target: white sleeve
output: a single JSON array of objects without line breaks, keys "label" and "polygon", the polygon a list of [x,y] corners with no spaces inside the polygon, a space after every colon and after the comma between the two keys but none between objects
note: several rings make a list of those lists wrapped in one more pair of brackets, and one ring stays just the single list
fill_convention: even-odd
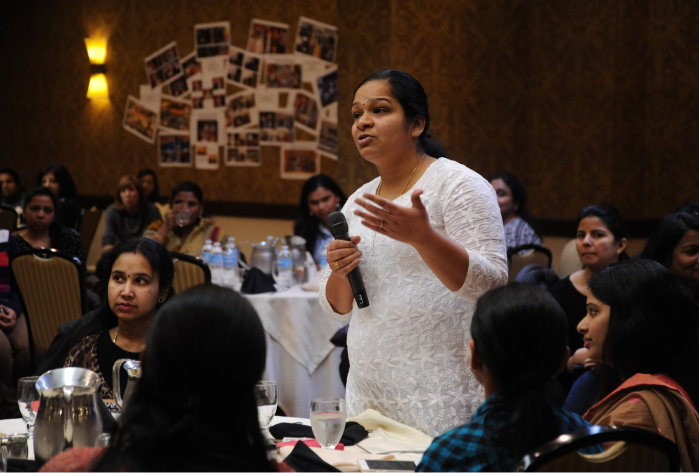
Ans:
[{"label": "white sleeve", "polygon": [[445,190],[443,201],[443,212],[446,235],[465,249],[469,256],[469,267],[464,283],[456,293],[465,300],[475,301],[486,291],[507,283],[507,252],[502,219],[494,189],[487,181],[473,171],[469,170],[463,173],[458,173]]}]

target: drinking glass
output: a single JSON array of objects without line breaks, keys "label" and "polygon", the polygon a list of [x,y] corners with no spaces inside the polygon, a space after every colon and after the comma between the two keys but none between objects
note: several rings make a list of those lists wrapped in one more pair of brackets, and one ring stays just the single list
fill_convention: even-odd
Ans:
[{"label": "drinking glass", "polygon": [[257,401],[258,411],[258,416],[261,428],[264,432],[269,433],[268,429],[273,418],[276,412],[278,401],[278,386],[276,382],[272,381],[262,381],[255,385],[255,397]]},{"label": "drinking glass", "polygon": [[346,421],[346,408],[344,399],[337,397],[321,397],[312,399],[310,417],[312,430],[315,437],[322,449],[334,449],[339,442],[343,435]]},{"label": "drinking glass", "polygon": [[190,216],[190,212],[189,209],[183,209],[179,211],[178,211],[175,216],[175,222],[179,227],[183,227],[189,223]]},{"label": "drinking glass", "polygon": [[38,376],[19,378],[17,392],[17,398],[21,415],[27,423],[27,430],[29,434],[29,438],[33,439],[34,424],[39,406],[40,396],[36,388],[36,383],[39,378]]},{"label": "drinking glass", "polygon": [[100,433],[97,437],[96,441],[95,442],[95,447],[108,447],[110,441],[110,437],[111,437],[109,433]]}]

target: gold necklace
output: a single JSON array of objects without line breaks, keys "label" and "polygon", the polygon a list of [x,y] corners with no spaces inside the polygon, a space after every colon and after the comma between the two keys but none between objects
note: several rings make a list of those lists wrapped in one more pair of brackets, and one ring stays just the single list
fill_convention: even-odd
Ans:
[{"label": "gold necklace", "polygon": [[[400,195],[404,194],[410,181],[411,181],[414,174],[426,155],[427,154],[423,154],[421,158],[413,170]],[[380,192],[382,184],[381,180],[376,191],[376,195],[378,196]]]},{"label": "gold necklace", "polygon": [[115,336],[113,340],[113,342],[115,345],[118,337],[118,332],[119,328],[118,325],[115,333]]}]

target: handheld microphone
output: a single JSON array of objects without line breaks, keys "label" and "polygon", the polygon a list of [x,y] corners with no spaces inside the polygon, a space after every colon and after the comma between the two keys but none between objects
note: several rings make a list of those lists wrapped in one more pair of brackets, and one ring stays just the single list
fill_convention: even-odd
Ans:
[{"label": "handheld microphone", "polygon": [[[356,267],[348,273],[348,278],[356,303],[359,308],[364,308],[370,306],[359,268],[360,267]],[[328,224],[330,231],[335,239],[340,240],[351,241],[348,232],[348,225],[345,217],[341,212],[337,211],[330,214],[328,218]]]}]

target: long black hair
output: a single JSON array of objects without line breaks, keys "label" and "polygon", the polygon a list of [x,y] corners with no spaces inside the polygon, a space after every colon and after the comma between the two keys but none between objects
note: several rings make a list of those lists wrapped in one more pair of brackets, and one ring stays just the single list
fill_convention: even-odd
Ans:
[{"label": "long black hair", "polygon": [[151,194],[145,197],[146,199],[153,203],[159,202],[160,198],[160,195],[158,179],[156,173],[152,169],[148,168],[144,168],[139,171],[137,175],[139,180],[145,176],[148,175],[152,177],[154,184],[153,190]]},{"label": "long black hair", "polygon": [[[556,375],[565,362],[567,350],[567,318],[561,307],[548,292],[540,288],[515,282],[489,291],[479,298],[471,325],[471,333],[475,346],[475,350],[492,376],[497,388],[496,406],[508,415],[506,425],[492,434],[490,441],[513,452],[514,456],[518,456],[560,435],[560,424],[552,403],[547,394],[547,385]],[[526,358],[520,355],[527,352]]]},{"label": "long black hair", "polygon": [[446,149],[437,140],[432,140],[429,132],[430,122],[430,117],[427,96],[421,84],[412,75],[400,70],[390,69],[372,74],[364,79],[356,88],[354,93],[365,84],[369,82],[378,80],[385,81],[389,84],[391,90],[391,94],[398,100],[404,111],[406,118],[409,123],[421,116],[425,119],[425,126],[422,132],[418,138],[419,148],[428,155],[436,158],[443,157],[447,157]]},{"label": "long black hair", "polygon": [[306,241],[306,250],[312,255],[314,254],[320,220],[316,216],[311,214],[308,202],[309,195],[319,188],[324,188],[331,192],[340,199],[339,204],[341,209],[345,205],[347,198],[338,184],[330,177],[324,174],[318,174],[308,179],[303,185],[299,205],[299,212],[298,217],[294,225],[294,234],[303,237]]},{"label": "long black hair", "polygon": [[681,285],[671,271],[656,261],[637,259],[613,264],[593,275],[588,282],[591,293],[597,299],[610,307],[609,323],[603,347],[603,363],[621,379],[628,378],[638,373],[655,374],[664,374],[679,383],[695,402],[699,401],[699,377],[696,372],[696,367],[699,362],[699,341],[697,327],[699,320],[698,308],[687,298]]},{"label": "long black hair", "polygon": [[60,164],[56,163],[48,164],[43,167],[37,176],[36,185],[39,186],[43,186],[42,181],[45,176],[50,173],[53,173],[59,185],[60,195],[57,196],[58,199],[71,198],[75,197],[77,190],[75,183],[67,168]]},{"label": "long black hair", "polygon": [[159,310],[148,334],[140,379],[121,420],[121,426],[113,435],[108,448],[95,467],[96,471],[271,471],[259,425],[254,386],[261,378],[265,365],[266,350],[264,328],[253,307],[244,297],[230,289],[212,285],[189,288]]}]

